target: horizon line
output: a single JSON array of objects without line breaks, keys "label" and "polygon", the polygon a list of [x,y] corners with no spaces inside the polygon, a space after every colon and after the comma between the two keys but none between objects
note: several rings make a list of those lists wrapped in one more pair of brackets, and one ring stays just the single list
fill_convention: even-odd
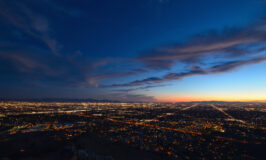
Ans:
[{"label": "horizon line", "polygon": [[85,101],[89,102],[89,101],[93,103],[94,102],[101,103],[206,103],[210,102],[223,103],[266,103],[266,100],[246,100],[248,101],[242,100],[237,100],[233,101],[227,100],[212,100],[192,101],[194,100],[190,101],[129,101],[131,100],[125,101],[113,100],[105,99],[87,98],[0,98],[0,101],[15,101],[34,102],[85,102]]}]

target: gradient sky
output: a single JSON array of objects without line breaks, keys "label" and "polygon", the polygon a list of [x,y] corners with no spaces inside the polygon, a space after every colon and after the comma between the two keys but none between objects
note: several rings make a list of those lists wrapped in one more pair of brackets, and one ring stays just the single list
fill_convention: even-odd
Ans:
[{"label": "gradient sky", "polygon": [[60,0],[0,0],[0,98],[93,98],[126,101],[162,101],[166,102],[219,100],[224,101],[266,101],[266,0],[225,0],[221,1],[207,0],[89,0]]}]

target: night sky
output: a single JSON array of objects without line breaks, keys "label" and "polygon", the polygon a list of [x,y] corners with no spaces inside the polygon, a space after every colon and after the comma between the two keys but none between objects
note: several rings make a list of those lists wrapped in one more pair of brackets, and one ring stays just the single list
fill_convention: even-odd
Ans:
[{"label": "night sky", "polygon": [[80,99],[89,98],[125,101],[175,102],[182,101],[208,101],[212,100],[227,101],[266,101],[266,0],[260,0],[155,0],[22,0],[0,0],[0,98],[76,98]]}]

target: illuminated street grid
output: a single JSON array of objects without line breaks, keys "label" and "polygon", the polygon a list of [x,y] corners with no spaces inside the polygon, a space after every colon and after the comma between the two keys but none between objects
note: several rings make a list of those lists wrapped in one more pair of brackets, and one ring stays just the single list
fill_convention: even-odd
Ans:
[{"label": "illuminated street grid", "polygon": [[[0,122],[1,126],[0,135],[1,135],[0,144],[5,144],[14,139],[19,135],[46,134],[54,141],[71,141],[76,138],[81,138],[92,134],[109,143],[114,144],[123,144],[129,147],[151,153],[165,158],[174,159],[190,159],[197,157],[197,159],[239,159],[243,158],[252,159],[259,159],[265,156],[264,152],[266,136],[266,104],[251,104],[241,103],[229,104],[223,103],[201,104],[183,103],[185,104],[155,103],[71,103],[9,102],[0,102]],[[12,153],[24,154],[32,148],[22,148],[17,151],[12,151]],[[10,156],[6,152],[5,156]]]}]

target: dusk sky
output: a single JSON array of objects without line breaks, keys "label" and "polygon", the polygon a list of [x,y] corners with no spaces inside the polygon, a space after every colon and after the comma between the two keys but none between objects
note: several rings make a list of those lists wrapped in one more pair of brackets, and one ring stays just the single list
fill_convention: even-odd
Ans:
[{"label": "dusk sky", "polygon": [[89,98],[125,101],[168,102],[196,101],[208,101],[212,100],[225,101],[266,101],[266,0],[131,0],[0,0],[0,98],[76,98],[80,99]]}]

